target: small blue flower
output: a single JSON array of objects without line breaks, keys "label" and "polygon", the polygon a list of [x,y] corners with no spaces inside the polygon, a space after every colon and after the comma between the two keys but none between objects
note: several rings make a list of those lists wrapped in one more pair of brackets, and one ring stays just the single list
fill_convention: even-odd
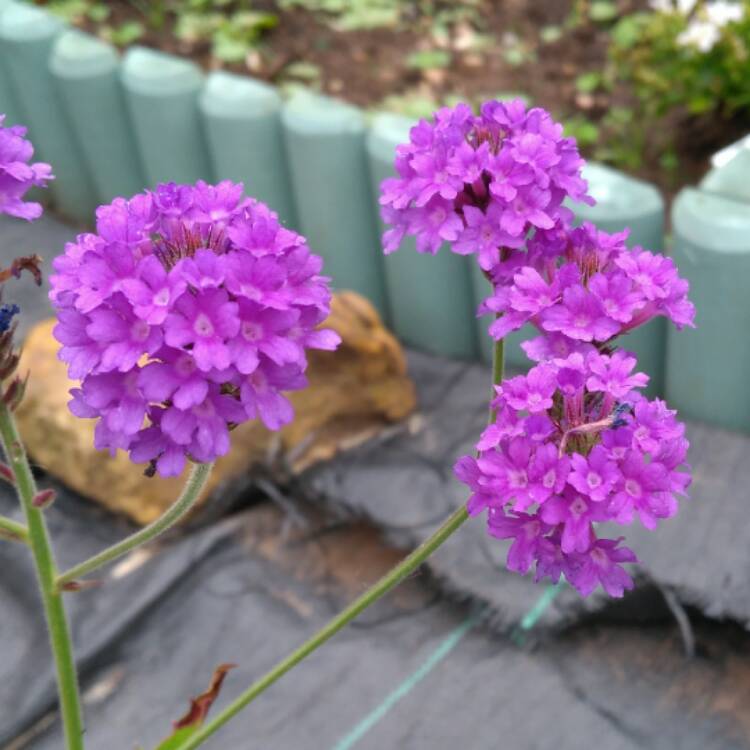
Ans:
[{"label": "small blue flower", "polygon": [[3,333],[8,330],[12,322],[13,317],[20,312],[19,306],[15,304],[7,304],[0,306],[0,333]]}]

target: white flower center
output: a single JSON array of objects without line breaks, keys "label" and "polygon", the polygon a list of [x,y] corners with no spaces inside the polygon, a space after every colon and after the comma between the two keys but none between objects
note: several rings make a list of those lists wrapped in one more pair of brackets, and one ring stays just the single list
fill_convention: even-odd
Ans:
[{"label": "white flower center", "polygon": [[642,489],[640,483],[633,479],[628,479],[625,483],[625,490],[627,494],[636,499],[641,497],[642,493]]},{"label": "white flower center", "polygon": [[241,328],[243,337],[248,341],[253,342],[261,340],[263,337],[263,328],[259,323],[248,321],[243,321]]},{"label": "white flower center", "polygon": [[164,287],[155,294],[153,298],[153,305],[160,307],[165,307],[169,304],[170,298],[170,290],[168,287]]},{"label": "white flower center", "polygon": [[581,496],[577,496],[575,500],[571,503],[570,508],[570,512],[573,517],[577,519],[581,517],[588,509],[588,505],[585,501]]},{"label": "white flower center", "polygon": [[214,327],[208,316],[204,313],[200,313],[196,318],[194,324],[194,330],[197,335],[203,337],[210,337],[214,332]]},{"label": "white flower center", "polygon": [[602,482],[601,476],[598,473],[591,471],[587,476],[586,480],[589,487],[593,489],[601,486]]}]

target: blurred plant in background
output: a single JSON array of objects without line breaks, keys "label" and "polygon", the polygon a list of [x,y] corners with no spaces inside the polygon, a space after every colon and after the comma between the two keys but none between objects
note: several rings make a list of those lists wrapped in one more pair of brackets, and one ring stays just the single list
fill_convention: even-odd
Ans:
[{"label": "blurred plant in background", "polygon": [[651,12],[633,13],[622,18],[613,28],[610,52],[615,76],[632,84],[640,104],[649,117],[659,117],[677,108],[681,108],[694,115],[710,113],[728,116],[741,110],[750,111],[750,2],[743,0],[732,2],[717,0],[707,2],[698,0],[651,0]]}]

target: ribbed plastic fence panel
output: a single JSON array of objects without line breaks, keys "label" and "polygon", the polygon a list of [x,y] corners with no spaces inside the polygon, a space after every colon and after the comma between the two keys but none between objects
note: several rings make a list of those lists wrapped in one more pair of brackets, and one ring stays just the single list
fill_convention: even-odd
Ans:
[{"label": "ribbed plastic fence panel", "polygon": [[50,69],[69,120],[76,133],[100,203],[107,203],[117,196],[127,197],[142,190],[146,186],[128,117],[119,78],[119,56],[113,47],[87,34],[77,31],[66,31],[55,41],[50,60]]},{"label": "ribbed plastic fence panel", "polygon": [[670,406],[679,409],[684,415],[732,429],[750,431],[750,346],[746,343],[750,324],[750,211],[747,204],[689,188],[680,192],[673,205],[672,222],[674,233],[673,255],[681,273],[691,282],[690,297],[696,307],[696,329],[679,332],[668,329],[666,393]]},{"label": "ribbed plastic fence panel", "polygon": [[[447,246],[443,246],[436,256],[417,254],[413,238],[406,238],[398,251],[384,258],[384,265],[391,320],[394,330],[404,342],[426,351],[450,356],[470,358],[477,355],[472,292],[469,271],[469,262],[474,260],[452,254]],[[374,118],[367,140],[368,155],[375,199],[373,208],[377,211],[377,198],[381,181],[394,174],[395,146],[408,140],[409,130],[414,123],[406,117],[382,113]]]},{"label": "ribbed plastic fence panel", "polygon": [[[631,247],[638,245],[653,251],[661,251],[664,246],[664,203],[660,192],[652,185],[600,164],[588,163],[582,172],[589,183],[589,192],[597,202],[594,207],[583,204],[571,204],[578,222],[591,221],[601,230],[612,233],[621,231],[627,227],[631,229],[627,243]],[[650,380],[647,392],[650,396],[663,395],[664,385],[666,327],[664,318],[658,318],[620,339],[618,345],[635,353],[638,358],[638,369],[649,374]]]},{"label": "ribbed plastic fence panel", "polygon": [[[12,125],[25,124],[25,120],[7,72],[3,63],[2,55],[0,53],[0,114],[5,114],[6,118],[4,124],[6,127]],[[0,0],[0,16],[9,7],[15,3],[14,0]]]},{"label": "ribbed plastic fence panel", "polygon": [[750,147],[740,147],[718,166],[714,166],[706,175],[700,183],[700,188],[704,191],[719,194],[728,197],[742,200],[750,203]]},{"label": "ribbed plastic fence panel", "polygon": [[243,182],[247,193],[266,203],[277,213],[284,224],[294,227],[297,223],[281,127],[281,98],[276,89],[264,83],[242,76],[221,72],[215,72],[209,75],[199,99],[215,180],[229,179]]},{"label": "ribbed plastic fence panel", "polygon": [[364,116],[358,109],[335,100],[301,92],[288,101],[281,112],[300,229],[306,235],[313,250],[322,255],[325,261],[324,273],[332,277],[336,289],[352,289],[366,296],[387,319],[387,311],[382,256],[373,206],[374,199],[367,176]]},{"label": "ribbed plastic fence panel", "polygon": [[0,52],[4,66],[28,123],[38,158],[51,163],[56,178],[51,187],[56,205],[62,213],[79,221],[90,221],[96,206],[96,198],[92,182],[85,165],[78,140],[63,108],[61,100],[48,66],[48,62],[53,44],[65,27],[59,20],[42,10],[25,4],[12,4],[0,14]]},{"label": "ribbed plastic fence panel", "polygon": [[204,81],[203,74],[197,66],[186,60],[141,47],[132,47],[125,56],[121,71],[126,100],[148,187],[152,187],[161,182],[192,183],[199,179],[212,180],[211,172],[198,105],[198,96]]},{"label": "ribbed plastic fence panel", "polygon": [[711,158],[711,166],[718,168],[723,166],[731,160],[741,150],[746,149],[750,150],[750,135],[748,135],[729,145],[715,153]]}]

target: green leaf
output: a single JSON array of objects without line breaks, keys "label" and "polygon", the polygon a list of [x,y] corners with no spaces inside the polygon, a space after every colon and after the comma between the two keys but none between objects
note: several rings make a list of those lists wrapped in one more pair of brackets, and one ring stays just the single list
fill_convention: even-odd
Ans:
[{"label": "green leaf", "polygon": [[117,27],[109,27],[102,30],[103,34],[115,45],[124,47],[138,40],[145,32],[145,28],[140,22],[134,21],[124,23]]},{"label": "green leaf", "polygon": [[575,138],[582,147],[590,146],[596,143],[599,139],[600,132],[598,126],[582,117],[572,117],[564,122],[564,130],[566,135]]},{"label": "green leaf", "polygon": [[505,61],[510,65],[514,67],[519,67],[526,61],[527,57],[523,49],[519,46],[514,46],[505,50],[503,54]]},{"label": "green leaf", "polygon": [[601,73],[595,71],[591,71],[578,75],[575,82],[577,90],[582,93],[591,93],[600,88],[603,82],[603,77]]},{"label": "green leaf", "polygon": [[550,25],[542,28],[540,32],[540,38],[543,43],[552,43],[559,40],[563,35],[563,29],[559,26]]},{"label": "green leaf", "polygon": [[449,52],[441,50],[426,50],[415,52],[408,56],[406,63],[409,68],[414,69],[422,70],[444,68],[450,65],[452,57]]},{"label": "green leaf", "polygon": [[211,707],[218,696],[227,673],[236,665],[230,664],[222,664],[215,669],[208,689],[203,693],[190,700],[190,707],[186,714],[174,724],[174,730],[172,734],[158,745],[155,750],[176,750],[202,726]]},{"label": "green leaf", "polygon": [[224,62],[242,62],[247,56],[253,45],[246,40],[234,38],[232,36],[221,31],[217,31],[214,35],[212,41],[212,53],[215,58]]},{"label": "green leaf", "polygon": [[284,68],[284,73],[285,77],[289,77],[311,81],[318,80],[322,77],[322,72],[320,67],[312,63],[303,61],[291,63]]},{"label": "green leaf", "polygon": [[431,97],[420,94],[415,91],[408,91],[403,94],[386,97],[378,108],[379,111],[385,111],[392,112],[416,119],[425,118],[430,118],[433,113],[440,106],[440,102]]},{"label": "green leaf", "polygon": [[95,23],[102,23],[107,20],[111,12],[109,8],[102,3],[97,3],[89,8],[87,12],[88,18]]},{"label": "green leaf", "polygon": [[636,45],[642,36],[643,26],[643,16],[639,14],[627,15],[619,21],[610,32],[611,38],[615,45],[623,49],[629,49]]},{"label": "green leaf", "polygon": [[184,13],[180,15],[175,26],[174,32],[176,37],[181,40],[191,44],[200,41],[209,39],[221,26],[223,21],[223,16],[219,13],[196,13]]},{"label": "green leaf", "polygon": [[399,12],[397,7],[388,8],[366,7],[367,6],[355,9],[342,15],[333,25],[336,30],[343,31],[365,30],[369,29],[393,27],[398,23],[399,17]]},{"label": "green leaf", "polygon": [[608,23],[616,19],[618,15],[617,3],[610,0],[595,0],[591,5],[589,9],[589,18],[596,23]]},{"label": "green leaf", "polygon": [[679,166],[679,160],[677,154],[672,150],[666,150],[659,158],[659,164],[665,171],[674,172]]},{"label": "green leaf", "polygon": [[46,5],[49,11],[70,23],[75,23],[82,19],[86,14],[89,8],[89,0],[54,0]]},{"label": "green leaf", "polygon": [[200,728],[196,726],[194,727],[187,727],[177,730],[169,737],[159,744],[156,750],[176,750]]}]

